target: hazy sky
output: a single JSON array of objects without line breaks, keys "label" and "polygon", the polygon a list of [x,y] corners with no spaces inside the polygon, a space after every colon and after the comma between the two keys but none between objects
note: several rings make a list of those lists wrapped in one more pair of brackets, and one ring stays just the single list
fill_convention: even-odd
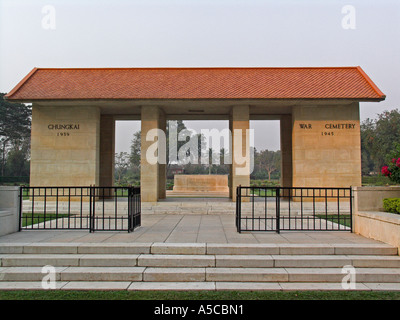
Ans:
[{"label": "hazy sky", "polygon": [[[8,92],[34,67],[230,67],[353,66],[360,65],[388,98],[382,103],[361,103],[361,120],[375,117],[377,113],[399,107],[400,97],[399,83],[400,67],[400,0],[371,1],[367,0],[296,0],[271,1],[265,0],[78,0],[41,1],[29,0],[0,0],[0,92]],[[252,122],[252,127],[256,129],[255,144],[257,148],[279,149],[279,122],[272,121],[261,123]],[[134,125],[127,129],[121,122],[117,129],[117,151],[126,150],[132,133],[138,128]],[[345,5],[351,5],[355,11],[355,29],[345,29],[342,22],[350,12],[341,13]],[[204,123],[190,123],[198,131]],[[228,126],[223,122],[219,122],[217,127]]]}]

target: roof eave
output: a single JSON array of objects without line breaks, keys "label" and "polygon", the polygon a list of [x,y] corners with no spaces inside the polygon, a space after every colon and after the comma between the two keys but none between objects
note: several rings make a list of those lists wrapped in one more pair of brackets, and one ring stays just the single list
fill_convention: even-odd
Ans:
[{"label": "roof eave", "polygon": [[25,82],[39,69],[35,67],[17,84],[9,93],[8,93],[3,97],[6,99],[11,100],[13,99],[9,99],[25,84]]},{"label": "roof eave", "polygon": [[261,101],[259,100],[268,101],[332,101],[336,100],[358,102],[379,102],[385,100],[386,96],[382,94],[382,96],[374,98],[366,97],[354,98],[348,97],[316,98],[300,98],[296,97],[292,98],[65,98],[59,99],[55,98],[41,99],[35,99],[7,98],[10,102],[23,103],[35,103],[56,101],[59,102],[87,101],[89,102],[98,101],[130,101],[134,100],[157,101],[161,101],[165,100],[172,101],[177,101],[202,100],[204,101],[215,100],[225,101],[230,100],[236,100],[240,101],[249,100]]}]

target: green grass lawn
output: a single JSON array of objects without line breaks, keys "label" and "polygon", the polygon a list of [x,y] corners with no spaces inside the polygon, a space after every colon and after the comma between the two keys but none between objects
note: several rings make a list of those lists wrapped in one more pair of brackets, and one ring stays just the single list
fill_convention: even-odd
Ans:
[{"label": "green grass lawn", "polygon": [[43,291],[35,290],[33,291],[0,291],[0,300],[400,300],[400,292],[380,291],[195,291],[191,292],[177,291],[79,291]]},{"label": "green grass lawn", "polygon": [[[268,189],[256,188],[252,193],[249,189],[249,193],[256,195],[254,196],[259,196],[263,197],[267,196],[268,197],[275,197],[276,195],[276,190],[274,189]],[[246,194],[246,189],[242,189],[242,196]]]},{"label": "green grass lawn", "polygon": [[68,217],[68,214],[60,214],[56,215],[56,214],[47,213],[46,215],[42,214],[35,213],[32,218],[32,213],[23,213],[22,222],[22,227],[30,226],[31,225],[41,223],[45,221],[55,220],[55,219],[59,218]]},{"label": "green grass lawn", "polygon": [[338,216],[333,214],[331,215],[326,215],[322,214],[320,215],[316,215],[317,217],[322,219],[326,219],[331,222],[340,224],[341,225],[345,226],[350,227],[351,225],[350,215],[340,215],[340,217],[338,220]]}]

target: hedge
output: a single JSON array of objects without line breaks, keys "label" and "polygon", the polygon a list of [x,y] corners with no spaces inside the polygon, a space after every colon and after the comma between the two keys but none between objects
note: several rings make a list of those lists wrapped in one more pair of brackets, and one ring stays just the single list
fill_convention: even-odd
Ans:
[{"label": "hedge", "polygon": [[383,203],[384,211],[392,213],[400,214],[400,198],[385,198],[384,200],[383,198]]}]

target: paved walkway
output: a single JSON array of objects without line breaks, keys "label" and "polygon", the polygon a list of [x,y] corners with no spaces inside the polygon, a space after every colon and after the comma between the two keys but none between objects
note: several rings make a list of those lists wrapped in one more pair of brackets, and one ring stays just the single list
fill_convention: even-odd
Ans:
[{"label": "paved walkway", "polygon": [[114,242],[118,243],[125,242],[135,242],[139,243],[156,242],[179,243],[290,243],[302,243],[306,244],[317,243],[335,244],[340,243],[380,243],[346,231],[309,232],[295,231],[277,233],[273,232],[244,232],[240,234],[236,231],[234,215],[200,215],[192,214],[184,215],[162,214],[143,214],[142,219],[142,226],[131,233],[125,232],[118,232],[98,231],[91,233],[87,230],[50,230],[24,231],[0,237],[0,243],[17,243],[50,242],[58,243],[63,242]]}]

